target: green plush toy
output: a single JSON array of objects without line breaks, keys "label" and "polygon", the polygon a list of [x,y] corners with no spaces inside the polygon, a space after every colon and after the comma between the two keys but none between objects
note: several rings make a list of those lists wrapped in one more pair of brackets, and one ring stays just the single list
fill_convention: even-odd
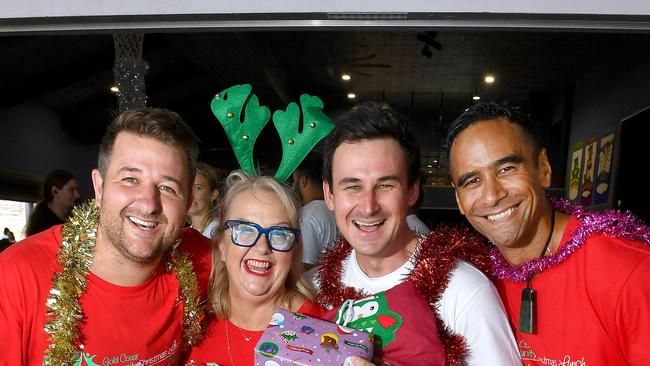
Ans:
[{"label": "green plush toy", "polygon": [[393,341],[396,337],[396,332],[401,326],[403,321],[401,316],[397,313],[389,309],[384,291],[376,294],[356,301],[348,300],[337,311],[336,323],[348,327],[365,331],[374,335],[375,345],[378,349],[385,347]]}]

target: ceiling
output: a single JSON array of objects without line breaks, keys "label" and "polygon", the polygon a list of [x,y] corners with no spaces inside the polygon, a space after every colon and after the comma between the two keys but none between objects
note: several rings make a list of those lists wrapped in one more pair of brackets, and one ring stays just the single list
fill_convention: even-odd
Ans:
[{"label": "ceiling", "polygon": [[[265,31],[255,32],[190,32],[145,34],[142,57],[149,63],[146,85],[149,106],[164,107],[179,112],[202,140],[202,159],[212,161],[224,156],[224,167],[233,168],[234,160],[224,134],[208,107],[214,94],[234,84],[251,83],[262,104],[274,109],[283,108],[302,93],[317,95],[325,101],[325,111],[333,115],[356,102],[370,99],[386,101],[408,116],[419,116],[416,123],[434,123],[443,128],[470,103],[473,94],[477,93],[484,99],[506,99],[515,104],[527,105],[536,94],[565,90],[605,57],[615,54],[623,55],[649,40],[647,34],[604,33],[440,30],[429,33],[440,50],[430,46],[431,58],[423,55],[424,44],[417,37],[422,30],[322,31]],[[39,103],[59,112],[61,127],[81,143],[98,143],[108,123],[117,111],[117,98],[108,90],[113,83],[112,68],[115,56],[112,36],[108,34],[67,34],[59,35],[0,36],[0,108],[7,109],[25,102]],[[278,153],[270,129],[266,129],[261,138],[259,151]],[[490,86],[482,82],[482,76],[489,72],[496,76],[496,82]],[[353,103],[346,98],[347,91],[353,91],[359,96]],[[346,83],[339,77],[344,72],[351,73],[352,79]]]}]

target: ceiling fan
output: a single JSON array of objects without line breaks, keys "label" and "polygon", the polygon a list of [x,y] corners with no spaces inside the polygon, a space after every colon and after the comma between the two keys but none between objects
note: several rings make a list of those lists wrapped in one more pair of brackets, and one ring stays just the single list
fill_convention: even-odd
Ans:
[{"label": "ceiling fan", "polygon": [[391,68],[391,65],[379,63],[368,63],[362,62],[376,58],[378,54],[371,54],[345,60],[341,62],[332,62],[331,52],[327,57],[331,60],[325,65],[331,78],[332,77],[336,77],[337,72],[342,73],[348,73],[368,77],[374,76],[371,74],[357,69],[378,68]]},{"label": "ceiling fan", "polygon": [[437,32],[430,31],[428,32],[421,32],[417,34],[417,40],[424,43],[424,47],[422,48],[421,53],[424,57],[431,58],[433,55],[433,53],[429,47],[431,47],[438,51],[442,51],[442,44],[436,40]]},{"label": "ceiling fan", "polygon": [[325,65],[331,78],[335,78],[344,73],[354,74],[367,77],[373,76],[374,75],[358,69],[381,68],[386,69],[392,66],[388,64],[367,62],[364,61],[374,60],[377,56],[376,52],[361,56],[348,58],[334,57],[334,40],[335,36],[330,35],[328,40],[327,59],[328,61],[326,65]]},{"label": "ceiling fan", "polygon": [[391,65],[379,63],[374,63],[362,62],[365,61],[371,60],[377,57],[376,53],[344,60],[340,62],[333,62],[331,52],[328,52],[328,59],[329,61],[325,66],[330,77],[336,77],[337,72],[342,73],[347,73],[369,77],[374,75],[357,69],[387,69],[391,68]]},{"label": "ceiling fan", "polygon": [[[289,64],[273,65],[276,67],[301,68],[316,68],[320,69],[324,68],[332,78],[337,78],[344,73],[357,75],[367,77],[373,76],[373,74],[368,72],[368,69],[384,69],[391,68],[391,65],[382,63],[372,62],[372,60],[378,57],[378,53],[369,53],[358,56],[341,56],[351,51],[350,48],[344,48],[339,52],[334,52],[335,48],[334,41],[335,36],[329,35],[328,40],[327,47],[321,50],[323,57],[314,62],[313,59],[309,61],[296,57],[296,61]],[[352,47],[354,53],[358,55],[363,47]]]}]

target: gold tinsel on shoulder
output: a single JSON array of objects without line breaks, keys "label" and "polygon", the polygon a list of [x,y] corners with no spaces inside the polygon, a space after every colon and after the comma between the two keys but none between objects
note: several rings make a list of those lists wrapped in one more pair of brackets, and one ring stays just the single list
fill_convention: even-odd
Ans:
[{"label": "gold tinsel on shoulder", "polygon": [[79,335],[79,324],[84,316],[79,301],[80,297],[85,291],[88,273],[93,262],[93,250],[95,243],[99,212],[93,200],[75,208],[68,222],[62,228],[62,243],[57,255],[58,263],[61,267],[60,271],[55,273],[53,279],[54,284],[46,303],[49,309],[47,313],[50,319],[45,326],[45,332],[50,335],[50,344],[45,352],[44,365],[58,365],[71,364],[76,357],[78,347],[77,342]]},{"label": "gold tinsel on shoulder", "polygon": [[[50,344],[46,350],[43,365],[65,365],[74,363],[81,348],[79,341],[80,334],[79,325],[83,318],[83,310],[80,305],[80,298],[85,292],[88,274],[93,262],[93,250],[96,240],[96,234],[99,217],[99,212],[94,199],[75,208],[68,222],[62,227],[62,243],[57,255],[59,271],[54,274],[53,285],[46,303],[49,320],[45,326],[45,332],[50,335]],[[201,334],[202,307],[199,298],[199,287],[192,263],[187,254],[175,246],[171,253],[165,257],[165,268],[175,274],[179,283],[178,302],[184,301],[183,337],[187,346],[196,344]]]},{"label": "gold tinsel on shoulder", "polygon": [[178,301],[185,301],[184,311],[183,328],[183,337],[187,346],[192,346],[197,344],[202,333],[201,324],[201,320],[203,313],[203,308],[202,303],[199,299],[199,287],[197,278],[192,263],[187,254],[175,246],[170,255],[166,263],[167,269],[174,272],[179,282],[179,290]]}]

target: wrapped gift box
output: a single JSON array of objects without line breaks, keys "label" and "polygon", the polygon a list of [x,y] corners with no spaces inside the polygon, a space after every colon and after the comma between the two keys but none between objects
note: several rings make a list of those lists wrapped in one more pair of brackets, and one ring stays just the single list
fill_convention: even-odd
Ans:
[{"label": "wrapped gift box", "polygon": [[370,360],[373,353],[373,335],[357,330],[340,326],[334,323],[310,317],[283,309],[278,309],[272,318],[255,348],[254,366],[294,365],[351,365],[349,358],[354,355]]}]

